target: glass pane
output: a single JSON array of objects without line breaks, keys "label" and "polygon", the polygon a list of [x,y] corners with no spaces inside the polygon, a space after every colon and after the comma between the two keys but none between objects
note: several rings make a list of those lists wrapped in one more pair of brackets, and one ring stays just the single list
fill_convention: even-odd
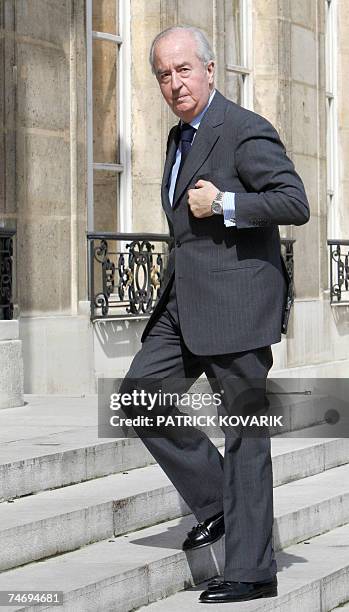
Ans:
[{"label": "glass pane", "polygon": [[225,21],[226,25],[225,32],[225,60],[227,65],[243,65],[242,48],[242,38],[241,33],[242,29],[241,0],[225,0]]},{"label": "glass pane", "polygon": [[118,46],[112,42],[99,40],[93,40],[93,158],[95,163],[118,163],[118,131],[116,86],[117,80],[117,64]]},{"label": "glass pane", "polygon": [[110,171],[94,170],[94,225],[95,231],[105,232],[108,231],[113,232],[117,231],[117,206],[119,191],[119,173]]},{"label": "glass pane", "polygon": [[243,98],[243,75],[238,73],[226,72],[226,94],[227,98],[241,105],[244,103]]},{"label": "glass pane", "polygon": [[93,0],[92,30],[119,35],[118,18],[118,4],[119,0]]}]

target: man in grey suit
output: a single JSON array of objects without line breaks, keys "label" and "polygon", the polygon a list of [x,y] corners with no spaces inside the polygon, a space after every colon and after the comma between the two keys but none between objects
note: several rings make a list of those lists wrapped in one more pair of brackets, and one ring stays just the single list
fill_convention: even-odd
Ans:
[{"label": "man in grey suit", "polygon": [[[160,297],[143,333],[141,350],[137,353],[121,386],[120,392],[130,391],[135,381],[184,379],[190,381],[204,373],[225,392],[226,412],[234,403],[233,382],[239,378],[265,381],[273,362],[271,344],[279,342],[287,327],[289,279],[281,256],[278,224],[305,224],[309,218],[309,207],[303,184],[276,131],[266,119],[226,99],[214,88],[214,57],[208,41],[199,29],[179,25],[161,32],[152,43],[150,61],[164,98],[180,121],[169,133],[161,193],[163,206],[174,241]],[[276,565],[272,542],[273,508],[272,472],[269,436],[252,437],[226,434],[224,458],[205,434],[196,428],[179,428],[152,438],[140,427],[135,429],[199,521],[187,535],[182,548],[187,551],[209,545],[225,535],[225,562],[223,579],[211,582],[199,598],[203,602],[232,602],[277,595]]]}]

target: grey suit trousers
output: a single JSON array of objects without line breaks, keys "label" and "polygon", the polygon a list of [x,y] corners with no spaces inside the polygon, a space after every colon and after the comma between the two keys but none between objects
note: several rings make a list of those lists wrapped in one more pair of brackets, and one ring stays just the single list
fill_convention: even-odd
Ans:
[{"label": "grey suit trousers", "polygon": [[[269,436],[257,437],[241,437],[225,433],[225,451],[224,458],[204,432],[194,427],[177,428],[161,437],[142,436],[142,427],[135,428],[137,434],[162,468],[200,522],[224,510],[225,532],[225,555],[224,580],[253,582],[271,579],[277,572],[272,540],[273,514],[273,483]],[[271,347],[267,346],[238,353],[209,356],[194,355],[186,346],[182,338],[176,298],[175,280],[173,279],[166,303],[136,356],[120,388],[120,392],[130,392],[134,379],[175,379],[188,380],[188,386],[204,372],[209,380],[216,380],[219,389],[229,393],[229,381],[237,377],[266,378],[273,362]],[[189,389],[181,388],[182,393]]]}]

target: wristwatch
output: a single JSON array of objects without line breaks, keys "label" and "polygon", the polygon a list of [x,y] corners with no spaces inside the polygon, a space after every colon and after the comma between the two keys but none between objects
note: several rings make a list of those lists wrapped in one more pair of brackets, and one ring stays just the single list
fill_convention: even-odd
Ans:
[{"label": "wristwatch", "polygon": [[211,205],[211,210],[213,214],[223,214],[223,207],[222,203],[224,195],[224,192],[220,191],[219,190],[216,196]]}]

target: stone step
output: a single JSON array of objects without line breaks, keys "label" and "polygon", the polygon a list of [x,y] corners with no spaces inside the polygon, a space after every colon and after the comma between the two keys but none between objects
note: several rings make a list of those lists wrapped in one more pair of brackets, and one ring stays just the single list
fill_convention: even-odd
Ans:
[{"label": "stone step", "polygon": [[[212,546],[186,554],[180,550],[180,542],[192,522],[189,518],[177,519],[120,537],[92,544],[77,550],[0,574],[0,590],[55,590],[64,592],[64,602],[60,609],[65,612],[126,612],[167,597],[168,599],[153,604],[154,611],[166,609],[166,612],[189,611],[198,604],[196,599],[204,586],[199,583],[222,573],[223,547],[222,540]],[[305,542],[291,546],[276,554],[279,572],[279,597],[237,605],[233,608],[241,611],[274,610],[285,612],[326,612],[349,599],[349,558],[346,544],[349,538],[349,525],[347,524]],[[33,612],[38,608],[19,606],[2,608],[8,612],[22,611]],[[201,585],[192,590],[178,592],[193,585]],[[44,610],[53,612],[57,608],[47,605]],[[214,610],[227,610],[217,604]],[[292,506],[292,495],[288,503]]]},{"label": "stone step", "polygon": [[0,500],[6,500],[47,490],[62,487],[145,466],[155,463],[154,459],[140,439],[97,439],[96,426],[83,430],[79,430],[57,433],[27,440],[19,440],[9,445],[0,444]]},{"label": "stone step", "polygon": [[[28,405],[22,408],[0,411],[0,501],[66,486],[152,464],[154,460],[141,441],[134,438],[98,438],[97,424],[97,397],[75,398],[25,396]],[[323,421],[323,412],[304,402],[301,397],[294,396],[292,400],[293,404],[285,409],[286,418],[284,431],[291,431],[297,435],[301,429]],[[207,390],[207,381],[203,381],[193,387],[195,392]],[[212,440],[218,446],[224,444],[224,438]],[[331,437],[338,437],[342,436],[341,431],[330,433]],[[323,433],[319,432],[319,437],[330,435],[327,427],[327,432]],[[313,434],[305,432],[309,437]]]},{"label": "stone step", "polygon": [[[348,612],[349,604],[337,606],[343,601],[347,601],[349,594],[349,557],[346,546],[343,542],[349,542],[349,524],[313,538],[308,541],[289,547],[276,554],[278,569],[278,596],[276,597],[231,604],[214,604],[214,612],[227,612],[227,607],[235,612],[267,612],[271,611],[286,612]],[[210,606],[198,602],[199,595],[206,588],[207,582],[203,582],[193,587],[179,592],[174,595],[139,608],[139,612],[177,612],[182,609],[188,612],[201,612]]]},{"label": "stone step", "polygon": [[[58,554],[101,540],[134,531],[190,513],[189,509],[158,464],[121,474],[117,474],[52,491],[48,491],[0,504],[0,571]],[[275,511],[277,519],[274,532],[275,546],[280,548],[349,521],[349,465],[339,465],[348,459],[348,440],[332,440],[272,439],[275,482]],[[290,482],[294,478],[303,479]]]}]

